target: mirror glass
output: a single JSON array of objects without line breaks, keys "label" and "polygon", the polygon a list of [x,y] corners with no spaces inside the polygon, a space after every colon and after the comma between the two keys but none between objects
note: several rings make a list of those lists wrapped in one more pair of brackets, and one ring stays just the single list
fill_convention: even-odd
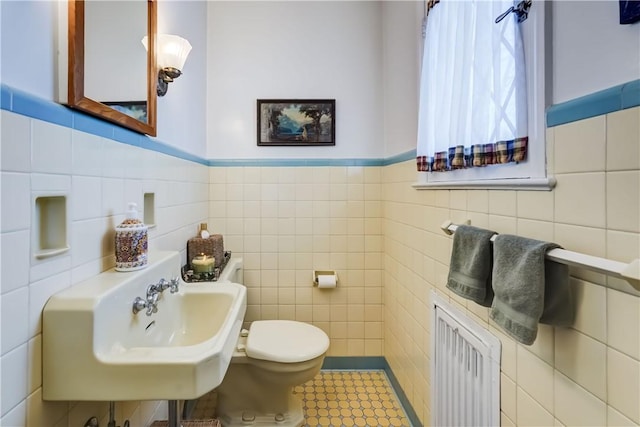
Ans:
[{"label": "mirror glass", "polygon": [[[155,36],[156,15],[155,2],[148,0],[69,0],[69,87],[68,102],[70,106],[136,131],[156,136],[156,107]],[[148,53],[141,41],[146,34],[151,41]]]}]

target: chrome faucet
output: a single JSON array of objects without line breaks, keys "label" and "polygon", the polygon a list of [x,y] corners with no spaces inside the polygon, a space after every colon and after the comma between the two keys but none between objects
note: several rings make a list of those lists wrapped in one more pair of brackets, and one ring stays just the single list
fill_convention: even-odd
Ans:
[{"label": "chrome faucet", "polygon": [[159,295],[163,293],[165,289],[170,289],[170,293],[177,293],[179,290],[179,280],[177,276],[169,281],[161,278],[158,283],[148,285],[146,292],[146,300],[140,297],[136,297],[133,303],[133,313],[136,314],[146,308],[146,315],[150,316],[158,311],[158,307],[157,306]]},{"label": "chrome faucet", "polygon": [[159,280],[159,282],[155,285],[149,285],[154,287],[157,291],[162,292],[161,293],[168,288],[169,288],[171,293],[175,293],[179,291],[178,284],[179,286],[179,280],[177,276],[169,281],[163,278]]},{"label": "chrome faucet", "polygon": [[152,314],[157,312],[158,291],[155,290],[154,285],[150,285],[147,287],[147,291],[146,300],[140,297],[136,297],[133,303],[133,313],[136,314],[140,311],[146,308],[146,315],[151,316]]}]

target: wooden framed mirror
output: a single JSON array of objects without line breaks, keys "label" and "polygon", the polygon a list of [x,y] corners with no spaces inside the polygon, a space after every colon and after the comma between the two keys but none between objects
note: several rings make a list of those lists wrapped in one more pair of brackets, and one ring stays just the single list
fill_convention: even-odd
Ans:
[{"label": "wooden framed mirror", "polygon": [[[156,136],[157,71],[156,66],[156,0],[130,0],[124,1],[102,0],[68,0],[68,62],[67,105],[97,117],[141,133]],[[148,35],[148,50],[145,49],[141,41],[144,35]]]}]

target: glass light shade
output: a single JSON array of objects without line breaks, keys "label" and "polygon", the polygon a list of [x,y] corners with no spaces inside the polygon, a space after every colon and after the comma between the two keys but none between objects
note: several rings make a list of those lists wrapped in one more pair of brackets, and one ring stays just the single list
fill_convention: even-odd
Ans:
[{"label": "glass light shade", "polygon": [[[158,34],[157,39],[157,65],[159,69],[170,67],[182,70],[186,61],[188,55],[191,51],[192,47],[189,41],[179,36],[168,34]],[[148,49],[148,39],[146,35],[142,40],[143,45]]]},{"label": "glass light shade", "polygon": [[188,55],[192,48],[191,44],[185,39],[176,35],[162,34],[158,34],[158,58],[157,63],[159,68],[163,69],[169,67],[175,68],[182,71]]}]

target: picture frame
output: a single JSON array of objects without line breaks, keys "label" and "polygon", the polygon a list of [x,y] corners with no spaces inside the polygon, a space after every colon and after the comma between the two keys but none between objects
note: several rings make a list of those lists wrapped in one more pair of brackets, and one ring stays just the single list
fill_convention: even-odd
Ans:
[{"label": "picture frame", "polygon": [[335,146],[335,99],[257,99],[257,146]]},{"label": "picture frame", "polygon": [[640,21],[640,1],[634,0],[619,0],[620,24],[632,24],[636,22]]},{"label": "picture frame", "polygon": [[143,122],[147,122],[147,101],[121,101],[119,102],[104,102],[102,103],[109,106],[112,108],[138,120]]}]

